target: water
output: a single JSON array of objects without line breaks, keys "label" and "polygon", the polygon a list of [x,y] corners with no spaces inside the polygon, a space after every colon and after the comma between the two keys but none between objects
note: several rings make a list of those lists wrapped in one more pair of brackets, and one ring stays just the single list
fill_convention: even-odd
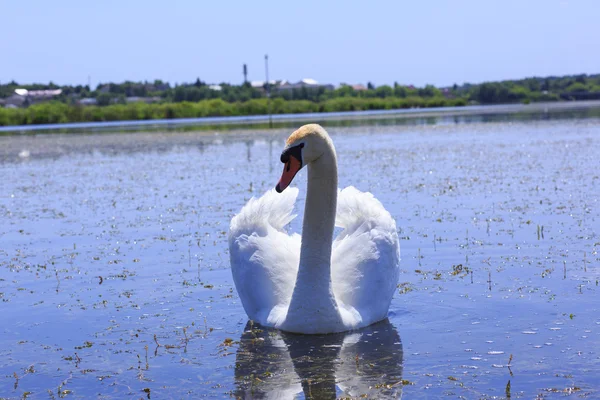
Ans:
[{"label": "water", "polygon": [[[340,164],[340,186],[352,185],[375,194],[396,219],[401,239],[402,272],[388,320],[358,332],[312,337],[285,334],[249,324],[236,294],[228,268],[227,235],[229,221],[249,198],[275,186],[282,169],[278,157],[290,129],[279,129],[270,133],[247,131],[0,136],[0,313],[0,398],[61,398],[182,398],[186,397],[303,398],[303,392],[319,399],[349,396],[424,398],[507,398],[561,398],[569,394],[590,398],[600,397],[599,228],[600,168],[600,119],[580,117],[435,124],[370,124],[357,120],[357,126],[330,125]],[[301,215],[307,174],[303,170],[294,181],[301,188],[298,209]],[[292,222],[292,229],[300,230],[301,216]]]}]

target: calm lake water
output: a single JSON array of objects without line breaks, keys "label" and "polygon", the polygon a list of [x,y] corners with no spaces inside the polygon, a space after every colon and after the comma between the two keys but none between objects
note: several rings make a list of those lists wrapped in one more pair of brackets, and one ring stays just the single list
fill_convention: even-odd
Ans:
[{"label": "calm lake water", "polygon": [[[233,285],[229,269],[227,234],[229,222],[250,197],[260,195],[275,185],[283,168],[278,159],[290,128],[265,131],[173,132],[0,136],[0,398],[283,398],[388,397],[421,398],[600,398],[600,203],[600,120],[593,115],[563,114],[549,118],[532,113],[531,118],[513,117],[420,123],[327,123],[338,152],[341,187],[352,185],[375,194],[396,219],[401,239],[402,272],[388,320],[356,332],[310,337],[267,330],[248,322]],[[300,230],[307,171],[302,171],[294,181],[301,188],[293,230]]]}]

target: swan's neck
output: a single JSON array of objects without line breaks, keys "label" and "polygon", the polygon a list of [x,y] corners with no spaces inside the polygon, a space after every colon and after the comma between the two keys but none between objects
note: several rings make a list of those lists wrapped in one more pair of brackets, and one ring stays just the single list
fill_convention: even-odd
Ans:
[{"label": "swan's neck", "polygon": [[302,232],[302,239],[299,270],[307,273],[312,280],[319,280],[319,282],[330,282],[332,243],[337,202],[337,166],[335,154],[332,150],[331,154],[325,154],[308,166],[308,173],[307,192]]},{"label": "swan's neck", "polygon": [[332,145],[330,151],[308,165],[308,184],[303,227],[299,269],[288,313],[288,324],[312,324],[316,327],[326,324],[341,324],[341,319],[336,301],[333,294],[331,279],[331,262],[332,244],[337,201],[337,161],[334,149]]}]

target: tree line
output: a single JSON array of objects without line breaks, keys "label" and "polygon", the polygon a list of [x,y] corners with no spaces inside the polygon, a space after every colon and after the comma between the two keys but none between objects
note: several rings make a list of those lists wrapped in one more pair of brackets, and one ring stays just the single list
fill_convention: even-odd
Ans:
[{"label": "tree line", "polygon": [[[571,100],[600,99],[600,74],[592,75],[581,74],[572,76],[532,78],[475,84],[464,84],[441,88],[430,85],[419,87],[399,84],[375,86],[369,83],[365,88],[343,84],[332,90],[322,86],[297,88],[292,90],[279,90],[277,86],[256,88],[247,83],[236,85],[222,83],[216,88],[198,79],[193,83],[173,86],[160,80],[152,82],[132,82],[100,84],[93,90],[87,85],[60,86],[53,83],[45,84],[19,85],[15,81],[0,85],[0,99],[14,95],[14,90],[21,87],[29,90],[52,89],[62,89],[62,93],[51,101],[14,109],[0,108],[0,125],[12,125],[75,122],[185,118],[212,116],[235,116],[267,114],[269,109],[267,94],[268,88],[272,98],[271,111],[275,113],[294,113],[391,109],[422,107],[462,106],[469,104],[501,104],[506,103]],[[143,98],[152,98],[152,104],[126,101],[133,96]],[[84,98],[94,98],[97,105],[83,106],[77,103]]]}]

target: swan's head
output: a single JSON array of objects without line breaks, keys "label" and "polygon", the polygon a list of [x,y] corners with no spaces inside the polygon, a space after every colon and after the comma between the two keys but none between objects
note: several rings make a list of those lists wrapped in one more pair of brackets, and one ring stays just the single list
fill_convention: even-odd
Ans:
[{"label": "swan's head", "polygon": [[276,187],[276,191],[280,193],[288,187],[299,170],[303,167],[318,159],[326,152],[331,150],[333,146],[330,138],[326,131],[318,124],[309,124],[301,127],[290,135],[286,142],[286,146],[282,152],[281,157],[281,162],[285,164],[282,175]]}]

